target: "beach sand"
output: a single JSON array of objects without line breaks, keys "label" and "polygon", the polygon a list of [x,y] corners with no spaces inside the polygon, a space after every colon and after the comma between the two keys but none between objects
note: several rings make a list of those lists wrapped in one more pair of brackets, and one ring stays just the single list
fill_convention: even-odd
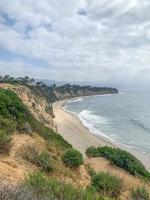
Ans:
[{"label": "beach sand", "polygon": [[84,127],[79,118],[73,114],[70,113],[64,110],[63,107],[66,101],[67,100],[62,100],[64,101],[58,101],[53,104],[53,110],[55,115],[55,119],[54,120],[57,126],[57,132],[61,135],[62,135],[64,139],[68,141],[75,149],[77,149],[85,155],[85,152],[88,147],[95,146],[102,146],[106,145],[113,146],[110,142],[91,133],[89,131],[86,127]]},{"label": "beach sand", "polygon": [[[104,146],[106,145],[115,147],[116,145],[104,138],[100,136],[95,135],[88,130],[89,129],[85,127],[77,116],[69,112],[65,111],[63,107],[67,101],[68,100],[61,100],[63,101],[58,101],[53,104],[53,109],[55,116],[54,120],[56,124],[57,128],[57,132],[76,149],[80,151],[84,156],[85,158],[85,152],[88,147],[95,146]],[[127,149],[120,145],[117,145],[119,147],[127,150],[139,159],[145,166],[149,171],[150,169],[150,157],[140,152],[136,151],[132,149]]]}]

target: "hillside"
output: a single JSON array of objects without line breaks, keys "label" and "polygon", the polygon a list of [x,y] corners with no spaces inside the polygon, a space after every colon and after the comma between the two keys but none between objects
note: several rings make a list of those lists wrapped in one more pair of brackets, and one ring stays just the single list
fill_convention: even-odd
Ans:
[{"label": "hillside", "polygon": [[[113,166],[104,158],[89,158],[83,161],[82,155],[74,150],[72,146],[59,135],[56,131],[56,126],[53,120],[53,114],[51,106],[51,100],[54,100],[54,96],[58,99],[62,99],[75,94],[69,86],[70,89],[68,93],[62,93],[62,87],[58,93],[58,88],[53,89],[54,95],[50,94],[50,90],[45,86],[30,86],[15,84],[8,84],[4,83],[0,85],[0,152],[0,174],[1,178],[0,191],[0,199],[8,200],[27,200],[31,199],[38,200],[87,200],[101,200],[116,199],[129,200],[129,196],[133,186],[134,187],[146,185],[147,190],[150,190],[150,185],[149,180],[142,180],[141,178],[131,175],[123,169]],[[97,173],[100,171],[109,171],[110,175],[104,175],[105,184],[114,185],[111,187],[105,188],[103,187],[99,191],[93,182],[96,175],[92,176],[93,170]],[[98,92],[95,88],[91,93],[91,89],[82,91],[81,87],[76,94],[77,97],[81,93],[85,95],[94,94],[94,92],[102,93],[102,87]],[[124,180],[121,185],[119,182],[121,176]],[[119,190],[115,191],[118,186]]]},{"label": "hillside", "polygon": [[2,84],[21,85],[26,86],[32,90],[36,96],[44,97],[47,101],[47,102],[51,103],[58,100],[64,100],[62,99],[72,98],[80,96],[98,95],[101,94],[111,94],[118,93],[118,91],[116,88],[108,87],[97,87],[86,85],[88,86],[81,86],[76,84],[70,85],[71,84],[66,84],[59,86],[54,85],[56,84],[48,85],[44,84],[46,83],[40,82],[36,82],[33,78],[25,77],[19,77],[17,78],[11,77],[8,75],[3,76],[5,77],[0,76],[0,83]]}]

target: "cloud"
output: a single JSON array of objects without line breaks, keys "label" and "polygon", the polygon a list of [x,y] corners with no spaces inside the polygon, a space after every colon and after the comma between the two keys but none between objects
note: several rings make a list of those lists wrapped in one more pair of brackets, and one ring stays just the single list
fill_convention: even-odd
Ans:
[{"label": "cloud", "polygon": [[[15,55],[11,58],[4,58],[0,55],[0,69],[1,73],[9,73],[19,75],[27,74],[34,77],[65,80],[87,80],[96,81],[118,85],[122,85],[139,84],[138,79],[143,81],[147,84],[150,84],[147,77],[147,72],[149,72],[149,65],[150,61],[149,54],[150,49],[149,45],[150,39],[150,2],[147,0],[103,0],[99,1],[95,0],[36,0],[38,1],[30,0],[25,1],[17,0],[0,0],[0,48]],[[36,65],[32,62],[29,60],[37,60]],[[40,63],[47,63],[43,68]]]}]

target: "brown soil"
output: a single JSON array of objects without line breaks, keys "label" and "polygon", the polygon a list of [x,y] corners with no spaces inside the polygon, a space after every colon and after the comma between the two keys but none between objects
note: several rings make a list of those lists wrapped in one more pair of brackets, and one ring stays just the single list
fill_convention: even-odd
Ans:
[{"label": "brown soil", "polygon": [[30,171],[34,171],[36,168],[31,164],[22,159],[21,154],[21,149],[25,147],[27,145],[34,145],[35,143],[35,142],[31,136],[27,135],[20,134],[16,134],[12,136],[12,139],[10,151],[8,155],[1,155],[0,160],[0,176],[5,177],[5,179],[12,182],[12,183],[16,183],[24,180],[25,174]]}]

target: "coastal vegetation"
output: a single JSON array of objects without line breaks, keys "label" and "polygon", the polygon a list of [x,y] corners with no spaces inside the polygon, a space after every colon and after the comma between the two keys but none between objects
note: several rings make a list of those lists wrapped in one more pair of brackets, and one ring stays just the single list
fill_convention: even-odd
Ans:
[{"label": "coastal vegetation", "polygon": [[40,172],[35,172],[37,173],[29,174],[29,175],[26,179],[24,184],[31,190],[35,191],[34,192],[37,196],[41,195],[47,197],[48,200],[53,200],[55,199],[60,200],[64,199],[69,200],[94,200],[107,200],[104,198],[99,196],[97,192],[91,188],[82,189],[71,185],[64,182],[62,182],[55,178],[49,178]]},{"label": "coastal vegetation", "polygon": [[[52,144],[62,151],[72,147],[71,146],[71,145],[63,139],[60,135],[55,133],[52,129],[47,128],[43,123],[35,119],[25,106],[17,95],[12,91],[4,89],[0,89],[0,120],[1,130],[5,131],[7,135],[14,133],[16,131],[25,133],[36,132],[42,137],[47,140],[54,143]],[[3,139],[6,144],[6,140],[7,142],[9,136],[5,137],[4,136],[5,133],[3,133]]]},{"label": "coastal vegetation", "polygon": [[142,188],[138,187],[136,189],[132,189],[131,196],[131,200],[150,200],[150,197],[148,192],[145,187],[140,187]]},{"label": "coastal vegetation", "polygon": [[[0,151],[1,155],[0,162],[1,170],[6,167],[4,175],[8,174],[7,179],[12,172],[13,176],[13,184],[7,180],[6,183],[0,175],[0,199],[5,200],[89,200],[105,200],[122,199],[123,189],[125,185],[124,181],[117,175],[102,171],[96,172],[92,169],[87,170],[82,154],[71,146],[61,135],[54,131],[53,126],[47,126],[44,120],[39,120],[31,113],[32,109],[39,109],[40,102],[46,99],[47,104],[44,104],[43,111],[52,116],[52,109],[50,102],[67,97],[67,93],[78,96],[82,90],[85,95],[92,90],[87,86],[83,87],[79,86],[72,86],[68,85],[62,86],[46,86],[42,83],[36,83],[28,78],[20,78],[18,83],[15,79],[9,79],[9,77],[4,77],[1,82],[9,82],[7,89],[0,89]],[[101,156],[106,158],[116,165],[134,175],[139,176],[145,179],[149,179],[149,173],[139,161],[130,154],[125,151],[108,147],[92,147],[86,150],[87,157],[97,157]],[[128,190],[128,199],[135,200],[142,198],[142,200],[150,200],[146,188],[139,187]],[[28,88],[33,96],[33,98],[26,99],[32,104],[26,104],[20,97],[17,92],[18,87]],[[18,177],[22,171],[26,176],[25,180],[21,179],[16,183],[15,170],[22,169],[17,174]],[[93,92],[113,92],[112,90],[92,88]],[[35,104],[34,98],[37,102]],[[17,137],[18,141],[15,141]]]},{"label": "coastal vegetation", "polygon": [[83,158],[82,154],[78,151],[73,149],[69,149],[71,150],[68,150],[63,154],[62,159],[63,163],[68,167],[72,168],[76,168],[83,164]]},{"label": "coastal vegetation", "polygon": [[118,91],[116,88],[106,87],[99,87],[83,86],[66,84],[61,86],[56,86],[55,84],[50,86],[48,86],[45,84],[41,82],[42,83],[37,82],[35,85],[28,85],[28,86],[35,94],[36,95],[43,97],[45,97],[48,102],[51,103],[55,102],[55,101],[64,99],[68,98],[72,98],[74,97],[91,95],[98,94],[107,94],[118,93]]},{"label": "coastal vegetation", "polygon": [[26,152],[24,152],[23,158],[28,161],[34,164],[39,167],[42,171],[46,172],[50,172],[54,169],[53,168],[52,164],[53,160],[48,151],[44,151],[38,152],[34,146],[30,147],[29,146]]},{"label": "coastal vegetation", "polygon": [[8,149],[8,147],[10,143],[11,139],[9,135],[6,134],[8,133],[4,132],[6,131],[0,130],[0,152],[5,152],[6,153]]},{"label": "coastal vegetation", "polygon": [[91,184],[96,190],[98,192],[102,194],[110,197],[113,198],[117,199],[120,195],[123,187],[123,181],[122,179],[107,172],[100,172],[98,173],[94,173],[92,176]]},{"label": "coastal vegetation", "polygon": [[130,174],[141,177],[142,178],[150,180],[150,174],[145,168],[142,163],[131,154],[128,152],[124,150],[122,150],[118,148],[114,148],[106,146],[105,147],[101,147],[95,148],[97,147],[91,147],[86,150],[86,155],[89,157],[103,157],[107,159],[112,163],[117,166],[124,169],[130,173]]},{"label": "coastal vegetation", "polygon": [[100,196],[97,192],[94,187],[90,186],[85,188],[85,189],[74,186],[61,181],[54,177],[47,177],[46,175],[39,171],[37,171],[37,172],[29,174],[26,178],[24,182],[16,186],[17,185],[10,184],[9,186],[0,182],[0,198],[3,200],[112,200],[111,198],[105,197]]},{"label": "coastal vegetation", "polygon": [[35,157],[34,163],[38,165],[36,166],[39,166],[43,171],[48,172],[52,171],[52,166],[51,162],[52,164],[52,159],[49,154],[48,152],[44,151],[40,153]]},{"label": "coastal vegetation", "polygon": [[23,128],[23,124],[26,120],[27,118],[27,114],[28,114],[26,109],[25,108],[25,107],[17,95],[13,92],[8,90],[2,89],[0,89],[0,119],[1,129],[7,132],[8,133],[12,132],[16,130],[20,130]]}]

